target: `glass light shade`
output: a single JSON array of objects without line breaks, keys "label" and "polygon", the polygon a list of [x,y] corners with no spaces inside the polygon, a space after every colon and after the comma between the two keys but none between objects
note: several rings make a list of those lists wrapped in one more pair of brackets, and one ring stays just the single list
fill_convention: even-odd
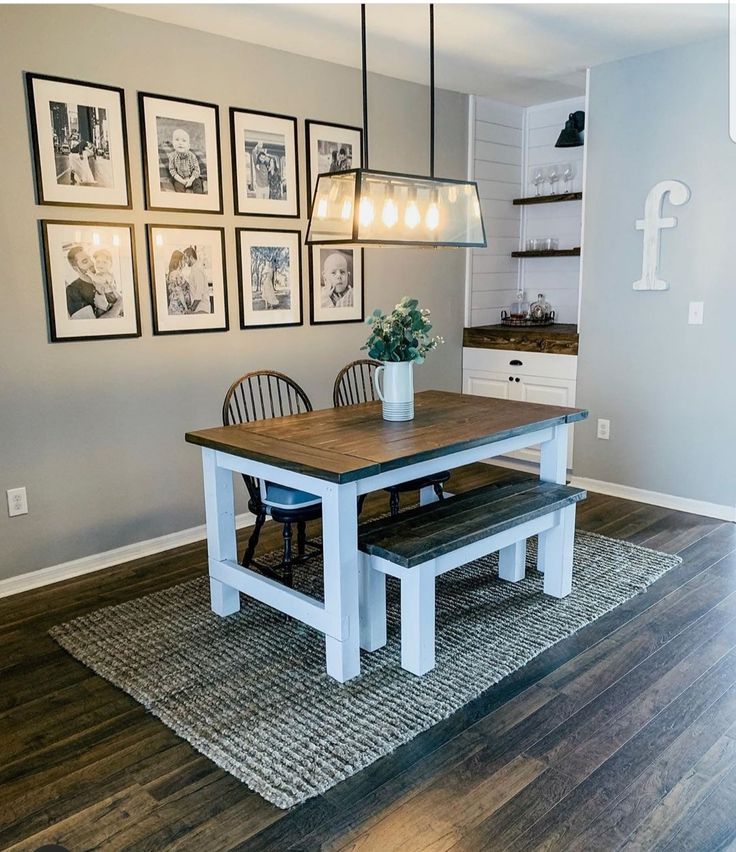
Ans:
[{"label": "glass light shade", "polygon": [[330,244],[393,245],[439,247],[486,247],[486,239],[476,182],[440,179],[361,169],[318,175],[306,238],[308,245]]}]

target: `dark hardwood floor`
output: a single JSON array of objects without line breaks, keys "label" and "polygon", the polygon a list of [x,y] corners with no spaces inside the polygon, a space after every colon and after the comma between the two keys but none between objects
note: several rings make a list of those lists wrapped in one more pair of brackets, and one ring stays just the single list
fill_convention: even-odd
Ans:
[{"label": "dark hardwood floor", "polygon": [[[80,614],[164,588],[206,571],[204,544],[193,545],[0,601],[0,849],[31,850],[56,842],[71,850],[361,849],[370,850],[687,850],[736,849],[736,525],[591,493],[578,508],[578,527],[683,556],[683,563],[645,591],[552,648],[452,716],[357,775],[290,812],[279,811],[195,751],[132,700],[66,654],[46,634],[50,627]],[[448,489],[457,491],[519,475],[483,464],[455,472]],[[387,497],[381,493],[367,500],[366,516],[385,510]],[[278,546],[278,532],[265,527],[263,544]]]}]

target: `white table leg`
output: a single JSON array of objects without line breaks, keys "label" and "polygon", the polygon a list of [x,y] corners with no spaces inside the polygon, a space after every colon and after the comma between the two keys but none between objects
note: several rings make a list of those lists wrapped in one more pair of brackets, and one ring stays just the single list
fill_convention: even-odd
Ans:
[{"label": "white table leg", "polygon": [[359,578],[360,588],[359,592],[360,604],[360,647],[367,651],[373,651],[385,645],[387,641],[386,616],[386,579],[385,574],[370,567],[370,557],[364,553],[359,553]]},{"label": "white table leg", "polygon": [[357,488],[355,483],[346,483],[329,489],[322,499],[323,507],[324,602],[328,625],[326,636],[327,673],[343,683],[360,674],[360,649],[357,530]]},{"label": "white table leg", "polygon": [[[216,451],[203,447],[203,465],[208,555],[209,561],[233,560],[237,563],[237,549],[235,527],[235,516],[232,472],[216,465]],[[210,577],[211,608],[217,615],[227,616],[240,610],[240,596],[238,590]]]},{"label": "white table leg", "polygon": [[559,520],[555,526],[539,535],[538,562],[540,569],[544,571],[544,593],[559,598],[567,596],[571,592],[575,523],[575,503],[558,511]]},{"label": "white table leg", "polygon": [[549,441],[542,443],[540,449],[541,453],[540,464],[540,479],[544,481],[566,484],[568,436],[569,425],[561,424],[554,427],[554,437]]},{"label": "white table leg", "polygon": [[524,579],[525,575],[526,553],[526,538],[499,550],[499,578],[511,582],[517,582]]},{"label": "white table leg", "polygon": [[435,562],[432,560],[410,570],[401,580],[401,666],[419,677],[435,667]]}]

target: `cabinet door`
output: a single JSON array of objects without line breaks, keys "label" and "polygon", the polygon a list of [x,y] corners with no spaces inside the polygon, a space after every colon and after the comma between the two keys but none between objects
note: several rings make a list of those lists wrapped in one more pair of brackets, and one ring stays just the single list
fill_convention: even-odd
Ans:
[{"label": "cabinet door", "polygon": [[463,370],[463,392],[469,394],[503,399],[518,398],[513,393],[513,382],[509,382],[509,374],[505,374],[478,370]]},{"label": "cabinet door", "polygon": [[[550,405],[573,407],[575,400],[575,382],[562,379],[542,377],[522,377],[519,383],[514,382],[516,390],[513,397],[527,402]],[[540,454],[537,446],[516,452],[513,457],[529,461],[539,462]],[[568,431],[568,467],[572,467],[573,435],[573,426]]]}]

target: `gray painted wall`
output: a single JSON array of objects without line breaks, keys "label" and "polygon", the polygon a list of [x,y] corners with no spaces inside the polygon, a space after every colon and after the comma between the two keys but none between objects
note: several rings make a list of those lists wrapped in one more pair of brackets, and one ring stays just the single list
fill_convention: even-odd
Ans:
[{"label": "gray painted wall", "polygon": [[[728,43],[723,39],[650,54],[593,68],[590,75],[588,158],[585,212],[580,355],[577,404],[590,408],[591,419],[575,428],[575,473],[582,476],[732,506],[736,503],[736,394],[733,371],[736,364],[736,287],[734,283],[734,199],[736,195],[736,146],[728,136]],[[662,232],[660,272],[672,289],[664,292],[634,292],[631,284],[641,276],[642,236],[633,226],[643,215],[645,196],[657,181],[673,178],[686,182],[693,195],[685,206],[673,208],[665,202],[665,214],[678,217],[678,228]],[[688,301],[705,301],[704,326],[688,326]],[[608,442],[595,439],[597,417],[611,419],[611,438]]]},{"label": "gray painted wall", "polygon": [[[185,430],[217,425],[224,391],[238,374],[266,366],[287,372],[304,386],[317,408],[330,404],[332,383],[339,366],[358,356],[367,329],[360,324],[217,333],[153,338],[144,230],[146,222],[219,225],[225,227],[231,326],[238,324],[234,227],[306,228],[306,222],[233,216],[228,118],[229,105],[298,116],[302,206],[306,216],[304,118],[361,125],[360,79],[358,71],[90,6],[5,6],[0,9],[0,82],[2,97],[3,172],[0,221],[3,248],[3,307],[0,316],[3,364],[0,376],[0,490],[26,485],[31,514],[10,520],[0,509],[0,579],[197,525],[204,521],[199,450],[183,442]],[[133,211],[36,207],[22,71],[31,71],[117,85],[126,89]],[[37,222],[41,218],[135,222],[143,337],[132,340],[48,344]],[[144,212],[136,93],[139,89],[220,104],[225,216]],[[404,293],[416,295],[433,311],[436,329],[448,342],[415,373],[416,386],[460,390],[465,255],[464,251],[366,250],[366,309],[392,306]],[[370,82],[370,165],[395,171],[426,172],[428,159],[428,93],[425,87],[372,75]],[[438,95],[437,171],[441,175],[464,177],[467,151],[467,97],[442,91]],[[304,251],[304,300],[307,296],[307,257]]]}]

